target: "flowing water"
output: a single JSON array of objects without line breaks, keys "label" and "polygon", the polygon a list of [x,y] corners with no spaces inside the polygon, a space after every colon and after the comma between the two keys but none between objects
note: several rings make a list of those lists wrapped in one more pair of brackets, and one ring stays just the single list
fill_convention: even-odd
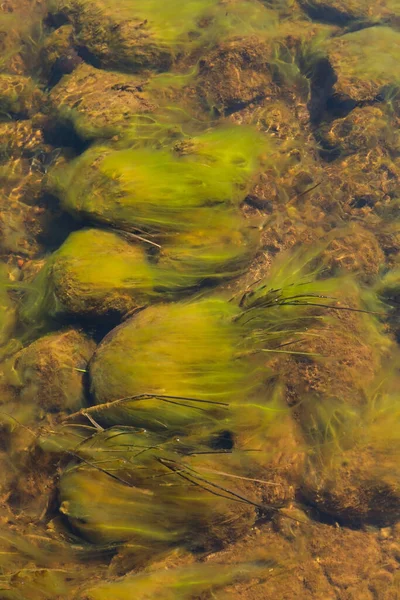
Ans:
[{"label": "flowing water", "polygon": [[393,0],[85,0],[5,0],[0,11],[0,600],[395,600],[400,598],[400,377],[398,365],[400,330],[400,2]]}]

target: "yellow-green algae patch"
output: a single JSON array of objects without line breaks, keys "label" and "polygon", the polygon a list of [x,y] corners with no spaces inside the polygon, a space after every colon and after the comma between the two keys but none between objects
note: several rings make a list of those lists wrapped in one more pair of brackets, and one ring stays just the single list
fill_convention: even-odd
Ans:
[{"label": "yellow-green algae patch", "polygon": [[268,149],[268,141],[250,128],[223,127],[210,131],[190,141],[189,151],[177,153],[172,150],[132,149],[116,151],[104,146],[93,147],[72,163],[65,174],[58,176],[56,172],[54,184],[62,200],[63,206],[72,213],[128,230],[145,229],[153,232],[189,230],[202,225],[202,219],[207,217],[208,210],[219,205],[236,206],[245,198],[252,177],[259,167],[259,156],[264,149]]},{"label": "yellow-green algae patch", "polygon": [[[235,503],[235,493],[250,496],[254,504],[262,498],[257,488],[244,479],[230,480],[228,473],[236,470],[235,463],[241,463],[232,455],[213,457],[209,447],[193,444],[193,451],[199,455],[191,454],[190,442],[185,445],[185,439],[166,444],[152,434],[125,427],[115,428],[93,435],[75,447],[76,464],[71,463],[63,472],[60,482],[60,510],[85,539],[97,544],[130,541],[138,552],[148,553],[150,543],[155,553],[179,542],[191,547],[206,548],[217,547],[222,541],[236,538],[255,522],[255,509],[251,502]],[[209,489],[218,491],[218,485],[225,485],[230,491],[212,494]],[[200,485],[203,478],[209,481],[208,485]]]},{"label": "yellow-green algae patch", "polygon": [[85,229],[71,234],[58,251],[51,256],[42,270],[32,283],[32,289],[27,294],[22,311],[22,318],[29,321],[35,321],[46,314],[53,316],[65,312],[78,315],[97,316],[127,312],[147,301],[152,289],[151,269],[142,246],[130,244],[117,234],[112,232],[94,229]]},{"label": "yellow-green algae patch", "polygon": [[382,26],[376,26],[349,33],[332,39],[328,45],[328,55],[338,78],[335,88],[337,92],[346,94],[356,101],[371,100],[379,94],[384,93],[386,88],[400,85],[400,75],[397,67],[400,57],[400,34],[397,30]]},{"label": "yellow-green algae patch", "polygon": [[58,9],[65,14],[74,25],[78,43],[85,48],[100,61],[101,66],[121,70],[136,71],[147,68],[160,71],[168,70],[176,59],[184,53],[189,53],[222,37],[231,35],[268,30],[276,23],[276,15],[264,7],[261,3],[244,0],[227,4],[214,0],[181,0],[173,6],[168,3],[159,4],[158,0],[149,0],[144,4],[136,0],[130,1],[124,0],[116,6],[112,0],[74,0],[70,2],[65,0],[58,3]]}]

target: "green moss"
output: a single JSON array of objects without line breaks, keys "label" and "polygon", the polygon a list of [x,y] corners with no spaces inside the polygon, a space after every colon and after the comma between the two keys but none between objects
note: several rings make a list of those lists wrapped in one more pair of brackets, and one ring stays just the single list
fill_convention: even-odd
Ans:
[{"label": "green moss", "polygon": [[155,285],[157,289],[175,292],[194,288],[201,284],[218,282],[241,274],[249,263],[255,252],[258,234],[243,218],[239,213],[233,210],[229,211],[226,208],[222,210],[214,210],[198,214],[202,217],[197,229],[168,236],[161,240],[161,247],[159,259],[155,273]]},{"label": "green moss", "polygon": [[[215,298],[188,304],[161,305],[148,308],[110,334],[99,347],[91,364],[92,391],[99,404],[123,398],[127,400],[107,410],[99,409],[99,415],[106,413],[115,414],[117,419],[124,415],[122,422],[128,422],[135,425],[160,429],[171,427],[175,429],[194,422],[213,422],[217,415],[224,415],[224,406],[216,404],[231,401],[243,395],[243,368],[235,360],[237,340],[231,318],[237,313],[237,307]],[[168,396],[164,401],[159,396]],[[139,398],[143,394],[149,398]]]},{"label": "green moss", "polygon": [[149,0],[145,5],[137,0],[120,2],[117,9],[112,0],[97,0],[93,3],[86,0],[60,1],[61,10],[68,15],[74,24],[79,42],[100,60],[102,66],[132,71],[147,68],[160,71],[168,70],[175,59],[183,53],[189,53],[226,36],[268,30],[275,24],[276,16],[261,4],[243,0],[233,3],[228,6],[222,5],[216,0],[188,0],[179,3],[179,8],[164,4],[160,6],[157,0]]},{"label": "green moss", "polygon": [[210,207],[221,205],[236,206],[244,198],[252,177],[258,169],[258,157],[267,142],[251,129],[231,127],[214,129],[190,141],[189,151],[179,155],[169,150],[154,151],[149,149],[112,151],[104,147],[95,147],[89,150],[72,164],[65,177],[60,177],[57,184],[64,205],[67,210],[100,222],[106,222],[123,229],[145,229],[153,232],[190,230],[208,216]]},{"label": "green moss", "polygon": [[0,74],[0,116],[10,115],[25,118],[34,114],[44,105],[44,96],[29,77],[5,74]]},{"label": "green moss", "polygon": [[213,565],[205,563],[172,569],[154,571],[150,573],[131,575],[117,581],[103,583],[88,589],[78,598],[92,600],[106,600],[111,597],[115,600],[126,600],[134,594],[137,600],[190,600],[200,595],[218,593],[219,590],[232,584],[250,580],[261,577],[268,576],[268,571],[273,563],[260,561],[259,564]]},{"label": "green moss", "polygon": [[20,402],[28,405],[33,404],[39,409],[51,412],[59,412],[79,410],[85,403],[85,395],[83,381],[83,373],[94,350],[95,346],[94,342],[79,332],[71,329],[61,333],[47,335],[34,342],[16,354],[13,358],[13,369],[15,378],[14,387],[18,389]]},{"label": "green moss", "polygon": [[397,88],[400,84],[400,78],[397,67],[400,56],[400,33],[389,27],[377,26],[359,30],[331,40],[328,46],[329,57],[338,76],[337,91],[348,95],[355,100],[359,101],[371,99],[385,91],[386,87],[395,85]]},{"label": "green moss", "polygon": [[58,251],[49,258],[45,266],[32,283],[32,289],[27,293],[21,313],[22,318],[28,322],[37,322],[47,316],[53,317],[64,312],[81,315],[96,316],[124,313],[137,307],[148,300],[152,292],[152,274],[144,250],[139,246],[130,244],[115,233],[94,229],[86,229],[71,234]]}]

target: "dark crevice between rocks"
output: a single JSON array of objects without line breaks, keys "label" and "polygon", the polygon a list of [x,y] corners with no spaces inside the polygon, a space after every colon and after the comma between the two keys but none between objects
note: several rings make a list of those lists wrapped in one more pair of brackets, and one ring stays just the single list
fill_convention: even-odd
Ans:
[{"label": "dark crevice between rocks", "polygon": [[83,46],[76,46],[76,50],[77,54],[83,61],[92,66],[96,68],[101,68],[101,62],[99,58],[89,51],[87,47]]},{"label": "dark crevice between rocks", "polygon": [[54,252],[60,247],[71,233],[80,229],[82,225],[75,219],[61,208],[59,200],[51,194],[44,194],[38,203],[38,206],[45,209],[46,213],[51,215],[51,218],[38,236],[38,242],[44,246],[47,252]]},{"label": "dark crevice between rocks", "polygon": [[64,13],[60,12],[54,13],[48,13],[48,14],[43,21],[43,25],[46,30],[52,31],[56,30],[65,25],[70,24],[70,20]]},{"label": "dark crevice between rocks", "polygon": [[341,27],[354,25],[361,29],[368,26],[368,22],[356,17],[341,10],[332,5],[330,2],[321,2],[317,4],[308,0],[302,0],[300,3],[301,7],[304,11],[312,20],[327,24],[337,25]]},{"label": "dark crevice between rocks", "polygon": [[77,156],[83,153],[89,146],[90,142],[81,138],[74,129],[73,123],[67,120],[59,121],[50,118],[43,128],[43,135],[45,143],[51,145],[56,148],[66,148],[72,150],[75,156]]},{"label": "dark crevice between rocks", "polygon": [[307,105],[310,117],[310,122],[314,127],[320,124],[327,110],[328,100],[334,96],[334,86],[337,81],[337,76],[328,58],[325,57],[318,60],[313,67],[310,78],[310,98]]}]

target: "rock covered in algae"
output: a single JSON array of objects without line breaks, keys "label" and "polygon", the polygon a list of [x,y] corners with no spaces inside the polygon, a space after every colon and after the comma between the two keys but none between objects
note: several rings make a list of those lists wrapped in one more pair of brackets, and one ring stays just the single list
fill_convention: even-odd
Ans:
[{"label": "rock covered in algae", "polygon": [[303,489],[307,498],[325,512],[345,521],[356,522],[389,523],[398,520],[400,512],[400,479],[399,460],[400,442],[398,380],[394,374],[384,370],[384,375],[371,385],[365,404],[357,409],[338,403],[333,410],[317,411],[314,424],[310,429],[314,450],[310,455],[309,468],[305,472]]},{"label": "rock covered in algae", "polygon": [[82,61],[75,49],[74,44],[74,30],[72,25],[68,24],[59,27],[47,35],[43,41],[40,51],[40,62],[43,73],[48,80],[51,87],[58,83],[62,76],[72,72]]},{"label": "rock covered in algae", "polygon": [[254,37],[249,37],[244,39],[224,42],[212,50],[202,58],[199,65],[198,88],[198,93],[207,106],[216,109],[220,113],[228,113],[242,109],[248,104],[259,101],[270,94],[273,87],[272,76],[269,67],[268,60],[271,55],[271,49],[265,42]]},{"label": "rock covered in algae", "polygon": [[40,110],[44,106],[45,97],[43,93],[38,89],[32,79],[28,77],[20,75],[14,75],[2,73],[0,76],[0,111],[13,117],[18,118],[28,118]]},{"label": "rock covered in algae", "polygon": [[199,285],[210,284],[231,278],[242,273],[250,263],[256,251],[258,241],[257,231],[251,227],[251,221],[247,222],[238,211],[224,209],[223,211],[213,210],[204,215],[203,220],[198,229],[165,237],[161,242],[161,246],[157,268],[154,273],[155,279],[155,286],[160,290],[176,292],[193,289]]},{"label": "rock covered in algae", "polygon": [[[261,495],[257,485],[250,481],[229,478],[229,472],[235,473],[235,457],[213,454],[211,447],[197,446],[198,450],[206,452],[198,456],[179,452],[179,447],[184,440],[163,444],[162,437],[130,427],[115,427],[92,437],[88,442],[81,441],[76,452],[91,464],[71,464],[63,473],[60,480],[60,509],[81,536],[95,544],[129,542],[136,545],[139,556],[150,543],[154,551],[158,552],[179,542],[193,549],[209,549],[218,547],[244,534],[255,521],[255,505],[261,501]],[[104,461],[106,457],[108,465],[104,468],[97,469]],[[242,502],[236,502],[240,495]]]},{"label": "rock covered in algae", "polygon": [[143,79],[129,75],[120,74],[109,71],[103,71],[86,64],[80,64],[71,75],[65,75],[62,79],[51,91],[50,98],[56,112],[57,120],[72,122],[76,131],[81,138],[88,139],[99,137],[110,137],[121,132],[132,124],[132,120],[140,114],[150,111],[154,108],[141,92],[141,87],[144,83]]},{"label": "rock covered in algae", "polygon": [[226,127],[207,132],[193,139],[190,152],[179,153],[167,149],[153,150],[149,148],[141,149],[113,150],[105,146],[97,146],[89,149],[82,156],[75,160],[64,174],[54,172],[54,188],[61,197],[63,205],[68,211],[93,220],[108,223],[125,230],[144,229],[156,232],[191,230],[202,227],[205,219],[219,206],[237,206],[246,197],[246,190],[259,166],[259,154],[268,142],[251,128]]},{"label": "rock covered in algae", "polygon": [[[231,322],[238,309],[232,304],[213,299],[189,304],[182,303],[149,307],[111,332],[100,345],[90,365],[91,387],[96,403],[100,404],[127,397],[127,405],[114,406],[116,415],[126,415],[125,419],[139,426],[167,427],[178,428],[185,424],[203,421],[213,421],[216,415],[224,414],[224,405],[220,404],[241,395],[240,383],[243,378],[243,366],[234,360],[236,351],[236,334]],[[168,396],[177,396],[176,401],[168,402]],[[139,397],[148,394],[148,399]],[[165,400],[156,396],[166,396]]]},{"label": "rock covered in algae", "polygon": [[392,22],[394,18],[400,18],[400,7],[397,0],[378,0],[372,4],[364,2],[363,0],[300,0],[300,5],[308,14],[313,19],[320,20],[324,22],[330,22],[341,25],[346,25],[352,22],[375,24],[379,21],[386,22]]},{"label": "rock covered in algae", "polygon": [[382,150],[386,150],[393,154],[400,152],[400,137],[397,120],[387,106],[377,104],[371,106],[357,107],[345,117],[336,119],[330,123],[321,127],[319,133],[326,147],[336,151],[342,156],[370,151],[378,147]]},{"label": "rock covered in algae", "polygon": [[397,67],[400,56],[400,33],[391,27],[376,26],[349,33],[332,39],[328,45],[328,51],[329,59],[337,76],[337,82],[334,89],[337,94],[346,96],[356,102],[374,101],[386,93],[390,87],[397,87],[400,83],[400,76]]},{"label": "rock covered in algae", "polygon": [[46,265],[33,281],[33,289],[28,295],[23,312],[25,318],[32,321],[43,315],[43,311],[54,316],[59,313],[67,313],[92,317],[123,314],[136,308],[148,300],[152,287],[151,273],[145,252],[141,246],[131,244],[116,233],[94,229],[85,229],[71,234],[57,252],[49,258]]},{"label": "rock covered in algae", "polygon": [[[4,346],[10,338],[15,327],[16,323],[16,308],[9,294],[10,287],[10,282],[8,268],[4,263],[0,263],[0,348]],[[0,355],[1,357],[1,350]]]},{"label": "rock covered in algae", "polygon": [[32,120],[22,120],[20,121],[8,121],[0,123],[0,160],[9,158],[11,156],[15,157],[24,156],[33,156],[38,153],[45,147],[42,129]]},{"label": "rock covered in algae", "polygon": [[77,43],[98,60],[99,66],[131,72],[143,69],[168,70],[173,62],[175,55],[185,47],[196,46],[197,38],[202,34],[201,19],[207,16],[207,9],[216,5],[215,0],[188,0],[177,7],[166,4],[161,5],[154,0],[149,0],[144,4],[136,0],[132,1],[123,0],[117,7],[112,0],[97,0],[89,2],[85,0],[73,0],[73,2],[61,2],[60,11],[69,18],[75,28]]},{"label": "rock covered in algae", "polygon": [[95,349],[95,343],[79,331],[71,329],[61,333],[50,334],[40,338],[13,356],[14,386],[18,392],[20,402],[27,403],[32,403],[46,411],[57,412],[70,412],[80,409],[85,403],[85,396],[83,380],[85,370],[88,362]]}]

